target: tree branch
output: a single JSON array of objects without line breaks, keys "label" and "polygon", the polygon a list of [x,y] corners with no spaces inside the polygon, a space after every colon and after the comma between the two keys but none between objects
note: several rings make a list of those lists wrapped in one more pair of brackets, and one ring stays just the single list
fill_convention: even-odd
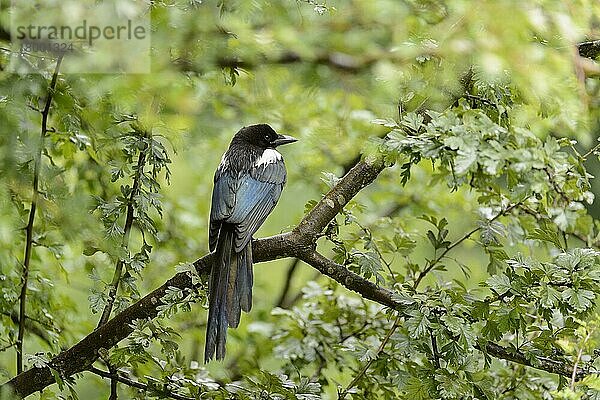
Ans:
[{"label": "tree branch", "polygon": [[[289,300],[287,300],[295,272],[297,271],[300,260],[298,258],[294,258],[290,263],[287,269],[285,282],[276,305],[277,307],[286,308],[290,307],[293,304],[301,297],[301,292],[297,294]],[[349,173],[351,169],[361,161],[361,154],[359,153],[350,160],[345,162],[342,166],[342,177]],[[392,207],[384,216],[391,216],[402,208],[398,202],[396,206]],[[387,132],[378,137],[383,138],[387,137]]]},{"label": "tree branch", "polygon": [[395,293],[372,282],[350,271],[344,266],[336,263],[313,250],[300,255],[301,260],[315,268],[325,275],[330,277],[341,284],[348,289],[359,294],[365,298],[397,310],[402,310],[404,306],[395,299]]},{"label": "tree branch", "polygon": [[[243,69],[250,70],[262,65],[284,65],[300,63],[319,65],[324,65],[337,70],[349,73],[358,73],[367,70],[379,61],[384,61],[399,62],[404,61],[398,55],[390,52],[380,52],[375,54],[363,55],[350,54],[338,52],[323,52],[311,57],[305,57],[293,51],[286,51],[277,57],[269,57],[263,55],[253,60],[228,57],[221,57],[215,60],[214,64],[220,68]],[[576,44],[577,49],[580,56],[585,58],[594,59],[600,54],[600,40],[595,40]],[[202,73],[204,71],[190,60],[182,58],[173,61],[173,63],[180,71]]]},{"label": "tree branch", "polygon": [[19,298],[19,324],[18,335],[16,344],[17,364],[17,374],[23,372],[23,342],[26,325],[25,322],[27,289],[33,240],[33,229],[37,205],[39,198],[39,179],[41,164],[41,155],[45,137],[48,131],[47,122],[60,67],[63,56],[62,54],[58,56],[55,67],[48,90],[45,106],[41,113],[42,117],[39,145],[35,156],[33,178],[33,184],[31,205],[29,213],[28,223],[26,227],[26,241],[21,282],[22,286]]},{"label": "tree branch", "polygon": [[[44,324],[40,321],[32,318],[26,315],[25,318],[25,325],[26,331],[37,336],[49,346],[52,347],[52,340],[48,332],[50,330],[47,328],[53,329],[53,327],[48,324]],[[2,311],[0,314],[4,315],[10,318],[13,324],[20,325],[19,315],[16,311],[12,312]],[[43,326],[47,326],[44,328]],[[39,324],[40,326],[36,325]],[[15,344],[16,347],[16,341]]]},{"label": "tree branch", "polygon": [[352,198],[365,187],[374,181],[378,175],[385,167],[383,164],[376,162],[370,162],[360,161],[333,187],[303,219],[293,231],[293,232],[302,236],[307,236],[313,243],[318,236]]},{"label": "tree branch", "polygon": [[[482,346],[476,343],[475,348],[481,351],[497,358],[502,359],[559,375],[570,379],[573,375],[573,366],[564,362],[543,357],[537,357],[535,364],[523,353],[510,348],[504,347],[495,343],[489,342]],[[584,370],[578,369],[576,373],[576,379],[579,380],[583,378],[588,372]]]},{"label": "tree branch", "polygon": [[[284,65],[296,63],[303,63],[319,65],[325,65],[344,72],[356,73],[366,69],[380,59],[396,57],[394,55],[386,53],[368,57],[358,57],[354,55],[338,52],[322,53],[312,57],[304,57],[293,51],[285,51],[279,57],[269,58],[264,55],[254,60],[242,59],[230,57],[223,57],[217,58],[213,63],[220,68],[242,69],[249,70],[261,65],[269,64],[274,65]],[[201,67],[194,65],[193,61],[184,58],[180,58],[173,61],[174,65],[182,71],[200,73],[204,72]]]}]

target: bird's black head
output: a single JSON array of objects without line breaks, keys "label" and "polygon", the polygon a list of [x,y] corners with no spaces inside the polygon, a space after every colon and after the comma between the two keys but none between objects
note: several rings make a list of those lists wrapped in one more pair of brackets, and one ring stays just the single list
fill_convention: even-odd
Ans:
[{"label": "bird's black head", "polygon": [[233,140],[239,140],[265,149],[268,148],[274,148],[281,145],[297,141],[298,140],[290,136],[278,134],[267,124],[258,124],[244,127],[237,132]]}]

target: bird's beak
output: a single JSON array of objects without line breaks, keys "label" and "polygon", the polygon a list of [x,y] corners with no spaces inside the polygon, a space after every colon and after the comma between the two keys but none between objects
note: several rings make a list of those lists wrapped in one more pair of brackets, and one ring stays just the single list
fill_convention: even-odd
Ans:
[{"label": "bird's beak", "polygon": [[278,134],[277,139],[272,142],[272,145],[275,147],[286,144],[292,143],[297,141],[297,139],[293,137],[285,135]]}]

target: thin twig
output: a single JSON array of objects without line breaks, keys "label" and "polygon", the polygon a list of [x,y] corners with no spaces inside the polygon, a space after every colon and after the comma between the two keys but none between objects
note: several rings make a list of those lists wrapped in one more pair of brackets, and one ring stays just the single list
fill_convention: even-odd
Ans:
[{"label": "thin twig", "polygon": [[291,287],[291,282],[295,273],[300,262],[299,258],[294,258],[287,268],[286,278],[278,300],[275,307],[286,308],[287,303],[286,301],[289,291]]},{"label": "thin twig", "polygon": [[9,344],[2,347],[0,347],[0,352],[3,352],[10,348],[14,346],[16,346],[16,341],[15,343]]},{"label": "thin twig", "polygon": [[[51,347],[53,345],[52,340],[49,334],[49,331],[54,331],[57,329],[53,326],[26,315],[25,318],[25,327],[26,331],[32,334],[37,336],[49,346]],[[18,312],[8,312],[4,311],[0,313],[1,314],[10,317],[13,324],[19,326],[19,316]],[[34,322],[35,322],[43,327],[37,326]]]},{"label": "thin twig", "polygon": [[[304,294],[303,289],[299,289],[296,294],[287,301],[285,305],[285,308],[289,309],[290,308],[296,304],[303,298]],[[317,281],[322,275],[319,271],[315,271],[311,278],[306,281]]]},{"label": "thin twig", "polygon": [[471,94],[469,93],[465,93],[464,96],[470,99],[478,101],[491,106],[497,107],[497,104],[491,101],[490,100],[480,96]]},{"label": "thin twig", "polygon": [[[600,244],[599,242],[593,241],[579,232],[574,231],[567,234],[572,236],[581,241],[588,247],[597,248]],[[536,211],[531,209],[523,204],[519,204],[519,208],[526,213],[534,217],[539,220],[543,219],[549,221],[551,220],[547,217],[542,215]],[[563,235],[567,235],[566,231],[559,230]],[[566,249],[560,249],[565,251]]]},{"label": "thin twig", "polygon": [[440,356],[438,351],[437,342],[435,335],[435,334],[431,328],[429,329],[430,335],[432,348],[432,352],[436,368],[440,369]]},{"label": "thin twig", "polygon": [[[122,244],[123,249],[128,249],[130,233],[133,224],[134,216],[134,198],[138,195],[141,177],[145,163],[146,150],[141,150],[139,154],[132,189],[128,201]],[[97,327],[104,325],[109,319],[115,300],[122,274],[124,263],[123,259],[120,257],[116,264],[112,280],[110,285],[107,303],[104,308],[102,315],[98,323]]]},{"label": "thin twig", "polygon": [[[468,239],[475,233],[482,229],[482,227],[478,227],[473,229],[467,233],[459,239],[446,248],[442,253],[429,263],[429,264],[424,270],[420,272],[415,281],[412,288],[416,289],[425,276],[433,269],[446,254],[466,240]],[[524,202],[526,199],[520,200],[520,202],[513,204],[505,209],[488,221],[492,222],[504,215],[505,215]]]},{"label": "thin twig", "polygon": [[[131,379],[120,374],[117,370],[115,374],[108,371],[105,371],[95,367],[91,366],[89,369],[89,371],[101,377],[110,379],[115,380],[128,386],[142,390],[147,391],[151,389],[148,385]],[[178,400],[194,400],[194,398],[192,397],[182,395],[166,390],[161,391],[154,388],[152,390],[160,391],[160,394],[167,397]]]},{"label": "thin twig", "polygon": [[[138,158],[132,189],[128,201],[122,244],[122,249],[128,249],[129,243],[130,233],[134,218],[134,201],[139,191],[140,182],[145,162],[146,149],[140,151]],[[119,258],[116,264],[112,280],[110,285],[107,303],[104,308],[100,319],[98,323],[97,328],[103,325],[109,320],[116,297],[122,273],[124,263],[123,258]],[[117,391],[117,378],[111,378],[110,395],[109,400],[117,400],[118,396]],[[112,368],[109,363],[109,370]]]},{"label": "thin twig", "polygon": [[342,344],[350,338],[358,335],[371,325],[370,321],[366,320],[365,320],[361,326],[357,329],[351,332],[344,335],[343,332],[340,332],[341,336],[340,337],[340,344]]},{"label": "thin twig", "polygon": [[577,355],[573,368],[571,379],[571,381],[570,388],[573,392],[575,388],[575,384],[577,376],[578,366],[582,356],[583,352],[583,345],[588,341],[591,336],[593,330],[589,330],[589,331],[582,343]]},{"label": "thin twig", "polygon": [[583,155],[582,156],[582,157],[585,161],[591,154],[593,154],[600,149],[600,143],[597,144],[597,145],[592,148]]},{"label": "thin twig", "polygon": [[28,222],[26,229],[26,241],[23,268],[21,279],[22,286],[19,298],[19,327],[16,345],[17,361],[17,375],[23,371],[23,342],[25,330],[26,298],[33,240],[33,230],[36,210],[39,197],[39,179],[41,164],[41,155],[45,137],[48,130],[47,124],[50,109],[61,63],[64,55],[60,54],[57,59],[55,68],[51,79],[45,104],[42,114],[41,129],[38,148],[35,157],[33,177],[33,181],[32,198]]},{"label": "thin twig", "polygon": [[383,351],[388,342],[393,334],[400,325],[401,318],[401,314],[399,314],[388,332],[381,343],[374,356],[368,361],[345,389],[338,393],[338,399],[340,400],[344,399],[347,395],[350,389],[352,389],[365,374],[373,363],[379,356]]},{"label": "thin twig", "polygon": [[118,390],[117,392],[118,387],[117,382],[118,384],[118,372],[116,368],[109,363],[108,365],[110,376],[111,374],[110,383],[110,391],[109,400],[117,400],[118,398]]}]

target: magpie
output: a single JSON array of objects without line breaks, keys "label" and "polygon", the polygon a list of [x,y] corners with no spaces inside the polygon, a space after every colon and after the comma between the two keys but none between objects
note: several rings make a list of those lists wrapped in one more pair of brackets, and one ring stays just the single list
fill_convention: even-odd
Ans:
[{"label": "magpie", "polygon": [[209,309],[205,347],[205,363],[211,360],[216,354],[216,360],[222,360],[225,355],[227,327],[238,327],[241,311],[249,312],[251,308],[253,279],[252,237],[276,205],[286,181],[286,172],[283,156],[276,150],[277,146],[298,141],[294,137],[278,134],[268,124],[258,124],[241,128],[234,136],[215,173],[210,216],[209,247],[214,254],[209,283]]}]

